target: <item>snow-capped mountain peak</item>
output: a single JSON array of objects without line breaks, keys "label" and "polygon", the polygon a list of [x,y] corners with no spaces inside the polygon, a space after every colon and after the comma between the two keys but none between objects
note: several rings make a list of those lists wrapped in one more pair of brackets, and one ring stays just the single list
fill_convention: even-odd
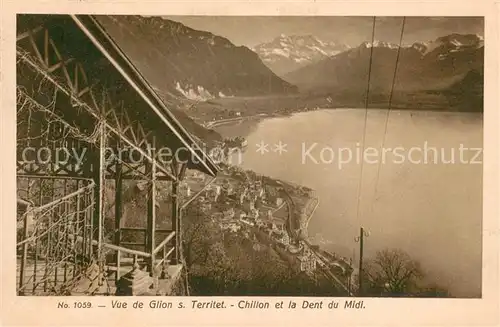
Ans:
[{"label": "snow-capped mountain peak", "polygon": [[429,45],[428,44],[427,42],[415,42],[409,47],[416,50],[421,53],[423,53],[427,50]]},{"label": "snow-capped mountain peak", "polygon": [[457,33],[441,37],[440,37],[433,41],[427,43],[425,51],[422,52],[423,56],[429,54],[435,51],[439,51],[443,56],[443,53],[464,51],[465,49],[476,48],[476,49],[484,46],[484,39],[482,36],[475,34],[455,34]]},{"label": "snow-capped mountain peak", "polygon": [[[401,47],[407,49],[412,48],[420,52],[422,57],[435,52],[443,58],[447,53],[463,51],[466,49],[476,48],[477,49],[484,46],[484,39],[481,35],[473,34],[459,34],[455,33],[437,38],[436,40],[425,42],[415,42],[410,45],[404,45]],[[367,41],[361,44],[359,48],[381,48],[398,49],[399,45],[388,42],[376,40],[372,43]]]},{"label": "snow-capped mountain peak", "polygon": [[333,56],[350,48],[347,45],[324,41],[312,35],[288,35],[283,34],[269,42],[267,42],[257,45],[252,50],[258,54],[262,61],[276,73],[280,75],[298,68],[318,61],[330,56]]},{"label": "snow-capped mountain peak", "polygon": [[395,44],[387,42],[376,40],[373,41],[375,42],[363,42],[361,45],[361,47],[369,48],[373,47],[380,48],[384,48],[397,49],[399,46]]}]

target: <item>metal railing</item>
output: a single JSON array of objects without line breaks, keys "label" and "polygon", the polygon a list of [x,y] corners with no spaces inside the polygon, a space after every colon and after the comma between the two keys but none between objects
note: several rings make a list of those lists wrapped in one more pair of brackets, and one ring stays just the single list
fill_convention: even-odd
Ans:
[{"label": "metal railing", "polygon": [[[148,232],[147,228],[139,227],[120,227],[120,238],[119,245],[127,247],[127,246],[145,248],[147,244],[147,232]],[[134,241],[127,240],[126,236],[133,236],[131,235],[123,235],[126,234],[135,234],[134,236],[140,233],[143,237],[139,237],[140,241],[136,241],[137,237],[134,237]],[[169,229],[155,229],[155,234],[163,234],[173,232]]]},{"label": "metal railing", "polygon": [[[17,279],[18,295],[54,292],[70,280],[75,278],[86,265],[90,263],[94,253],[93,245],[89,241],[97,228],[93,223],[94,193],[95,184],[92,180],[56,178],[48,176],[34,178],[26,177],[18,177],[18,187],[26,184],[26,200],[17,201],[25,206],[18,211],[17,260]],[[69,235],[79,235],[81,239],[80,243]]]},{"label": "metal railing", "polygon": [[[173,239],[176,234],[174,230],[152,251],[152,267],[153,271],[159,268],[160,265],[162,265],[162,273],[160,278],[165,278],[165,269],[168,265],[168,259],[175,250],[175,245],[168,249],[168,245]],[[156,263],[155,256],[162,250],[162,256],[158,263]]]},{"label": "metal railing", "polygon": [[[95,183],[92,179],[46,176],[20,176],[18,178],[17,261],[17,291],[19,295],[61,294],[61,290],[80,274],[93,262],[101,262],[109,273],[114,273],[115,282],[120,279],[125,269],[130,269],[137,263],[145,264],[151,275],[161,278],[168,278],[167,270],[170,258],[175,251],[174,240],[177,232],[159,228],[154,232],[166,234],[153,250],[146,249],[147,230],[143,228],[128,227],[120,228],[121,231],[143,232],[145,235],[144,242],[112,244],[97,239],[98,226],[95,222]],[[143,250],[127,248],[131,245],[140,245]]]},{"label": "metal railing", "polygon": [[[117,281],[121,278],[122,268],[122,264],[130,263],[133,266],[141,260],[145,261],[147,260],[146,264],[151,275],[156,276],[156,270],[161,267],[162,268],[160,273],[159,278],[167,278],[166,270],[169,262],[169,258],[175,249],[175,245],[170,244],[176,234],[173,230],[153,251],[149,252],[131,249],[125,247],[107,243],[103,243],[102,246],[104,249],[113,251],[115,255],[112,257],[116,258],[114,263],[107,262],[108,270],[115,273],[115,281]],[[128,263],[127,257],[125,256],[132,257],[132,261]],[[160,256],[157,261],[157,255],[162,251]],[[143,229],[137,228],[138,231]]]}]

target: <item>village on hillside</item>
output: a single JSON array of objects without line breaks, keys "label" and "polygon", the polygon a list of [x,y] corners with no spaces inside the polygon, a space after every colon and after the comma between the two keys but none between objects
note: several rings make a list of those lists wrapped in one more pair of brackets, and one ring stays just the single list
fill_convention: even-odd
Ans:
[{"label": "village on hillside", "polygon": [[[203,189],[203,185],[207,183],[206,176],[195,171],[190,172],[181,188],[181,194],[189,198],[201,190],[201,193],[192,205],[199,208],[203,216],[219,227],[223,233],[238,234],[246,238],[251,238],[255,243],[254,249],[258,248],[259,240],[265,239],[263,243],[271,243],[283,259],[291,263],[294,268],[311,276],[320,267],[334,273],[341,277],[352,271],[352,267],[347,258],[341,258],[320,248],[316,245],[311,245],[307,237],[307,224],[319,203],[314,191],[305,187],[277,181],[250,171],[244,171],[235,166],[226,166],[221,175],[214,183]],[[349,283],[343,282],[344,286]]]}]

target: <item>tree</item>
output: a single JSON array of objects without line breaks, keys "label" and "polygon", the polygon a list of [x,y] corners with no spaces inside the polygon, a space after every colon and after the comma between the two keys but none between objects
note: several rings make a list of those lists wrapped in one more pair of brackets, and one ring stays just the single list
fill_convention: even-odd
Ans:
[{"label": "tree", "polygon": [[372,295],[407,296],[418,292],[418,282],[424,276],[418,262],[411,259],[409,255],[400,249],[385,249],[377,252],[375,259],[368,261],[365,265],[363,272],[365,276],[364,281],[368,284],[363,286],[366,295]]},{"label": "tree", "polygon": [[200,203],[197,201],[187,207],[183,215],[182,227],[183,231],[183,248],[186,259],[187,268],[189,269],[192,264],[197,264],[204,265],[208,258],[211,245],[220,238],[220,231],[211,220],[200,208]]}]

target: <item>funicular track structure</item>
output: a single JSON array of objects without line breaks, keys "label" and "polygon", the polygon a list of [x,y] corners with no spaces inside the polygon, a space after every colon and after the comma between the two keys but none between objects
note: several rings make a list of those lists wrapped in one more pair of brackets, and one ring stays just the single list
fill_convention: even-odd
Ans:
[{"label": "funicular track structure", "polygon": [[[186,207],[199,193],[182,204],[178,195],[178,189],[187,169],[195,169],[215,178],[219,168],[193,139],[155,93],[147,82],[92,15],[17,15],[17,183],[18,211],[17,222],[17,287],[19,295],[97,293],[103,281],[103,271],[118,281],[123,273],[142,265],[152,277],[168,278],[169,268],[182,269],[182,258],[180,229],[182,208]],[[126,227],[120,222],[123,215],[123,184],[129,180],[146,181],[147,194],[147,227]],[[160,229],[156,213],[158,189],[164,189],[166,184],[170,186],[169,196],[171,209],[169,228]],[[127,231],[143,233],[144,242],[125,242],[122,234]],[[63,161],[54,155],[66,154]],[[74,287],[79,283],[85,287]]]}]

